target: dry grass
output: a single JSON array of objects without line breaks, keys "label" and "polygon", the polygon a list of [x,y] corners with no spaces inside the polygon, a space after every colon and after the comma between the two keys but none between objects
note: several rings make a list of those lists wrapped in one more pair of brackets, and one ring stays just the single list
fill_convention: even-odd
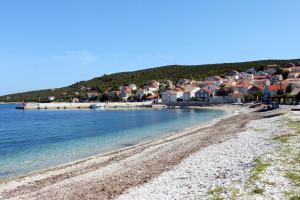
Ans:
[{"label": "dry grass", "polygon": [[266,162],[265,162],[258,158],[257,160],[256,158],[256,165],[253,170],[253,172],[249,180],[251,182],[255,182],[253,181],[259,180],[259,175],[267,169],[268,166],[269,168],[270,164]]},{"label": "dry grass", "polygon": [[287,135],[282,135],[273,137],[273,140],[275,140],[279,141],[283,143],[287,143],[290,138],[298,135],[294,134],[285,134]]}]

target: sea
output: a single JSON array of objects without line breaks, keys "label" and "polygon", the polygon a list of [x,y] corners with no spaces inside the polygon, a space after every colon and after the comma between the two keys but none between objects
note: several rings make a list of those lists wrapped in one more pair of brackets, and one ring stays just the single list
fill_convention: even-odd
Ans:
[{"label": "sea", "polygon": [[124,148],[138,143],[151,140],[194,126],[201,124],[205,124],[224,115],[224,111],[209,109],[144,109],[122,110],[34,110],[17,110],[15,104],[5,104],[0,106],[0,179],[5,179],[29,173],[35,171],[63,164],[101,153]]}]

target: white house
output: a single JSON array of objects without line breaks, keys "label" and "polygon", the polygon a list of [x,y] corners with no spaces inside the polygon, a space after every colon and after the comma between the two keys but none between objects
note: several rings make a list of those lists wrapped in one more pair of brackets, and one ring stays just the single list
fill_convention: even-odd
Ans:
[{"label": "white house", "polygon": [[189,87],[191,88],[187,88],[183,94],[183,101],[186,102],[190,101],[192,98],[196,97],[196,92],[197,92],[201,89],[198,87]]},{"label": "white house", "polygon": [[183,98],[183,92],[178,90],[168,90],[164,92],[162,92],[162,102],[165,103],[177,103],[177,100]]},{"label": "white house", "polygon": [[49,96],[48,99],[50,101],[54,101],[55,99],[55,97],[53,96]]},{"label": "white house", "polygon": [[134,84],[130,84],[129,87],[130,87],[132,91],[136,91],[137,90],[137,86]]}]

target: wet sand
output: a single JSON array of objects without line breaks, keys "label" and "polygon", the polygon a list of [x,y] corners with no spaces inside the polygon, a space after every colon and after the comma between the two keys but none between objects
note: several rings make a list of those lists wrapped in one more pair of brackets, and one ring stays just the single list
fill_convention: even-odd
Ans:
[{"label": "wet sand", "polygon": [[[122,194],[132,187],[138,186],[158,176],[162,173],[171,169],[178,164],[185,158],[194,153],[210,145],[223,142],[233,137],[244,129],[246,124],[251,120],[258,118],[257,114],[246,112],[242,112],[238,114],[230,114],[222,119],[207,125],[202,125],[179,132],[175,134],[152,141],[131,146],[121,150],[105,154],[95,156],[75,162],[13,179],[0,182],[0,199],[101,199],[112,199]],[[233,107],[228,107],[227,111],[231,112]]]}]

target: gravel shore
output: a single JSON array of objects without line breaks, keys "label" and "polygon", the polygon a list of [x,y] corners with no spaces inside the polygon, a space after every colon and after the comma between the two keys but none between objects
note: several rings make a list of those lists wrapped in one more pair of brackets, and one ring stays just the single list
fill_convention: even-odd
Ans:
[{"label": "gravel shore", "polygon": [[[290,115],[254,120],[247,124],[246,130],[239,133],[236,137],[219,144],[214,144],[209,146],[204,149],[193,154],[184,160],[173,169],[160,175],[159,177],[139,187],[133,188],[118,198],[118,200],[156,200],[161,199],[165,200],[170,199],[299,199],[300,189],[300,134],[300,123],[299,118],[292,121]],[[290,127],[292,123],[294,130]]]}]

